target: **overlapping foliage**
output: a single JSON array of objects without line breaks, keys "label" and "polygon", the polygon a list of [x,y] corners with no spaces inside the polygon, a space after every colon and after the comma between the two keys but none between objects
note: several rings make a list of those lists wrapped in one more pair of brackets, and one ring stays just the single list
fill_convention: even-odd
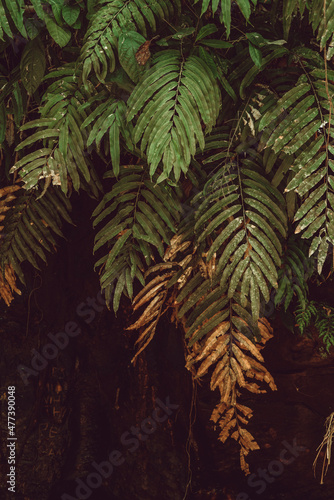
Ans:
[{"label": "overlapping foliage", "polygon": [[[0,71],[1,219],[1,295],[8,305],[17,289],[16,276],[24,283],[22,264],[25,260],[37,268],[56,244],[55,235],[61,236],[62,221],[69,221],[71,191],[85,191],[97,200],[93,224],[97,229],[94,251],[107,304],[117,312],[123,295],[130,299],[134,311],[142,312],[128,329],[139,330],[136,359],[153,338],[161,315],[167,313],[183,327],[188,349],[186,365],[195,378],[210,376],[210,387],[221,394],[211,419],[220,429],[221,442],[230,436],[240,444],[241,467],[247,474],[246,454],[259,446],[245,427],[253,411],[241,402],[244,391],[259,393],[276,387],[260,351],[273,332],[262,314],[265,303],[286,309],[299,300],[297,319],[310,316],[307,282],[313,273],[331,272],[334,237],[334,135],[332,130],[334,83],[334,3],[329,0],[267,2],[219,0],[161,0],[18,1],[0,0]],[[328,323],[318,323],[329,349]]]},{"label": "overlapping foliage", "polygon": [[334,346],[334,308],[328,304],[311,300],[313,301],[307,301],[305,305],[299,301],[294,312],[296,321],[301,334],[305,333],[312,324],[316,330],[318,337],[322,341],[324,348],[319,348],[324,350],[327,355],[330,353],[330,349]]}]

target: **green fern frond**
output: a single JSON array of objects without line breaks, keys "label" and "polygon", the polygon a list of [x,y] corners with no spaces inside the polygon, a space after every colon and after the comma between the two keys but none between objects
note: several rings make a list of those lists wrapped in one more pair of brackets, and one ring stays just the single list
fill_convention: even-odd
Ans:
[{"label": "green fern frond", "polygon": [[334,308],[322,303],[313,300],[311,301],[303,302],[299,301],[294,312],[296,323],[302,335],[306,328],[310,326],[313,323],[318,333],[319,337],[324,344],[327,353],[329,354],[330,348],[334,346]]},{"label": "green fern frond", "polygon": [[[271,147],[277,153],[283,150],[288,154],[294,154],[312,136],[321,125],[319,111],[316,106],[312,111],[309,116],[307,112],[309,107],[315,102],[315,96],[309,96],[307,95],[311,88],[311,84],[302,80],[306,79],[301,77],[299,83],[278,100],[274,107],[271,107],[262,117],[259,124],[259,130],[260,132],[269,126],[271,135],[266,143],[266,147]],[[274,121],[281,116],[284,110],[289,110],[285,117],[278,123]],[[303,130],[303,133],[296,136],[305,142],[296,144],[294,141],[297,133]],[[310,123],[312,132],[305,136],[306,130]],[[285,132],[281,138],[283,129]]]},{"label": "green fern frond", "polygon": [[140,114],[135,123],[133,140],[136,145],[140,141],[141,151],[146,153],[151,177],[154,175],[161,160],[163,165],[163,172],[157,182],[169,177],[172,171],[177,182],[182,172],[187,173],[191,158],[195,155],[197,142],[204,149],[204,135],[202,129],[202,123],[206,125],[205,132],[209,133],[216,122],[220,107],[220,92],[215,79],[209,67],[199,58],[195,56],[189,56],[186,60],[177,50],[167,50],[159,53],[154,59],[152,68],[145,73],[143,78],[133,91],[128,101],[128,113],[127,120],[131,122],[138,113]]},{"label": "green fern frond", "polygon": [[327,79],[330,75],[323,70],[316,68],[302,75],[298,80],[297,85],[283,95],[274,106],[269,108],[259,121],[259,131],[263,131],[262,146],[270,148],[277,154],[294,155],[291,169],[294,175],[286,188],[286,192],[295,191],[302,199],[302,204],[293,217],[298,223],[295,234],[302,232],[302,238],[311,239],[310,256],[318,250],[318,270],[320,274],[328,252],[329,244],[334,242],[334,201],[333,190],[334,182],[332,160],[334,149],[330,141],[331,133],[326,127],[330,120],[329,110],[331,105],[331,99],[332,85],[328,83]]},{"label": "green fern frond", "polygon": [[[245,305],[249,296],[253,317],[256,321],[259,316],[261,297],[267,302],[269,298],[270,287],[277,287],[278,276],[277,271],[281,264],[282,246],[279,238],[286,236],[287,226],[287,221],[284,198],[261,173],[261,167],[253,161],[246,159],[238,160],[233,164],[228,164],[221,168],[207,183],[205,190],[205,198],[200,204],[196,213],[195,231],[197,235],[198,244],[206,240],[212,241],[206,256],[207,263],[213,258],[217,258],[216,272],[219,276],[221,288],[228,284],[227,296],[231,298],[237,289],[242,291],[241,305]],[[200,200],[202,195],[198,194],[194,201]]]},{"label": "green fern frond", "polygon": [[[217,11],[218,7],[220,7],[220,14],[219,16],[220,22],[224,24],[227,33],[227,37],[229,37],[231,25],[231,10],[232,0],[219,0],[212,0],[212,2],[209,0],[202,0],[201,16],[207,12],[211,6],[213,16]],[[236,2],[241,12],[248,22],[252,9],[252,3],[248,0],[237,0]],[[194,0],[195,5],[199,0]]]},{"label": "green fern frond", "polygon": [[27,103],[28,99],[27,92],[22,83],[22,76],[18,65],[11,73],[1,74],[0,79],[1,90],[0,97],[0,145],[2,145],[6,142],[9,147],[15,142],[15,136],[14,132],[19,128],[27,111]]},{"label": "green fern frond", "polygon": [[315,326],[319,333],[319,336],[324,344],[326,349],[329,354],[330,348],[334,346],[334,308],[330,307],[325,304],[319,304],[317,312],[317,316],[315,322]]},{"label": "green fern frond", "polygon": [[308,302],[307,296],[308,294],[308,289],[307,282],[313,273],[314,259],[310,259],[308,256],[308,247],[298,244],[295,237],[290,237],[285,250],[281,269],[278,272],[278,287],[275,296],[274,303],[276,307],[284,303],[284,309],[286,312],[295,295],[298,299],[299,307],[305,308]]},{"label": "green fern frond", "polygon": [[[332,0],[325,0],[325,2],[313,1],[312,6],[310,10],[310,22],[312,25],[313,31],[316,32],[317,30],[317,39],[320,43],[320,50],[324,50],[323,49],[330,38],[333,34],[334,26],[334,6]],[[319,17],[319,8],[323,14]]]},{"label": "green fern frond", "polygon": [[69,223],[72,223],[69,213],[71,209],[71,205],[69,201],[58,188],[50,188],[41,199],[41,189],[30,193],[23,189],[16,192],[13,198],[16,202],[11,204],[11,210],[4,214],[1,228],[3,235],[0,251],[1,268],[8,264],[11,265],[15,273],[23,284],[25,283],[21,264],[26,261],[33,265],[36,269],[40,269],[38,261],[42,261],[47,262],[45,251],[52,252],[56,246],[56,242],[54,235],[63,237],[61,229],[64,220]]},{"label": "green fern frond", "polygon": [[85,36],[80,58],[82,65],[82,77],[84,85],[87,85],[90,73],[94,72],[99,81],[104,82],[108,72],[112,73],[115,69],[116,63],[117,49],[121,63],[131,78],[134,76],[134,64],[129,63],[130,58],[133,62],[133,57],[122,53],[124,37],[128,37],[126,41],[131,47],[133,52],[140,40],[133,37],[129,41],[129,32],[136,32],[147,38],[148,29],[156,31],[156,21],[169,20],[180,12],[180,4],[179,0],[172,1],[168,0],[101,0],[97,3],[95,12],[92,16],[88,29]]},{"label": "green fern frond", "polygon": [[[6,36],[12,39],[18,33],[26,39],[33,41],[36,36],[41,30],[41,26],[45,26],[53,40],[61,47],[67,45],[71,38],[71,33],[68,27],[75,28],[79,28],[81,24],[77,22],[80,12],[80,7],[77,5],[69,5],[59,2],[48,2],[53,11],[48,13],[44,6],[46,4],[40,0],[30,0],[30,5],[24,0],[0,0],[0,40],[4,40]],[[39,20],[43,21],[42,25]]]},{"label": "green fern frond", "polygon": [[[18,170],[27,190],[37,187],[41,179],[45,179],[45,189],[51,184],[60,186],[65,195],[69,191],[68,179],[70,179],[75,190],[88,184],[96,197],[98,192],[95,180],[95,176],[90,174],[94,168],[85,152],[85,148],[87,140],[87,132],[80,127],[87,117],[86,112],[79,106],[86,100],[78,87],[77,78],[73,71],[73,66],[69,65],[68,67],[48,75],[49,79],[62,73],[62,80],[51,84],[44,96],[44,105],[40,111],[40,118],[24,124],[21,128],[22,132],[36,128],[38,130],[31,134],[17,146],[16,151],[26,150],[31,151],[16,162],[10,172]],[[36,145],[41,146],[36,150]]]},{"label": "green fern frond", "polygon": [[315,301],[304,301],[298,300],[297,306],[294,312],[296,323],[299,329],[301,334],[303,334],[305,329],[311,324],[312,318],[316,317],[317,313],[317,306]]},{"label": "green fern frond", "polygon": [[24,38],[28,38],[24,23],[25,0],[18,0],[14,2],[10,0],[0,0],[0,40],[4,40],[4,35],[6,35],[12,39],[14,34],[10,26],[10,21],[12,22],[17,30]]},{"label": "green fern frond", "polygon": [[132,134],[131,124],[127,124],[125,119],[126,105],[124,101],[113,97],[103,91],[88,100],[85,104],[80,107],[79,110],[84,110],[87,114],[93,106],[93,111],[88,115],[81,125],[81,129],[85,129],[88,131],[87,148],[94,143],[98,152],[100,151],[101,143],[105,138],[105,153],[110,155],[112,163],[113,171],[116,177],[118,176],[120,167],[120,141],[122,136],[128,148],[132,150],[131,132]]},{"label": "green fern frond", "polygon": [[[156,253],[162,258],[164,254],[164,246],[169,244],[171,235],[176,232],[176,227],[181,209],[179,202],[167,185],[156,186],[149,178],[142,166],[131,166],[121,167],[118,181],[114,185],[111,191],[105,195],[102,201],[93,213],[95,226],[103,221],[105,225],[97,234],[95,240],[94,252],[106,244],[111,247],[107,255],[103,257],[97,262],[95,266],[102,266],[101,280],[101,287],[106,290],[106,299],[108,306],[111,301],[115,278],[120,284],[116,286],[113,298],[113,305],[115,312],[117,311],[121,294],[124,293],[132,299],[132,283],[136,277],[144,286],[143,272],[146,266],[150,265]],[[112,172],[107,172],[106,177],[113,177]]]}]

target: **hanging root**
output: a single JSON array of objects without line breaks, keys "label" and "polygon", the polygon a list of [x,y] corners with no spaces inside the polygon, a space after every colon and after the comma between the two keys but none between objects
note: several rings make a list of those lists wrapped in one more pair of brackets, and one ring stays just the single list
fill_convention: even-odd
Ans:
[{"label": "hanging root", "polygon": [[322,442],[319,446],[317,450],[318,452],[313,464],[314,475],[315,475],[315,471],[318,459],[322,450],[325,445],[326,447],[326,452],[323,459],[320,484],[323,484],[324,476],[326,475],[331,459],[331,454],[332,444],[334,432],[334,411],[327,418],[325,423],[326,427],[326,432]]}]

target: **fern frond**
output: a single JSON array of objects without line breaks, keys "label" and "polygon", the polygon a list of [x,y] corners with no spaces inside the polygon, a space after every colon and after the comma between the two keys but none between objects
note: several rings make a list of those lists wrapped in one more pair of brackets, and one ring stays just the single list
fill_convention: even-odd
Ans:
[{"label": "fern frond", "polygon": [[305,308],[308,302],[307,298],[308,292],[308,288],[307,283],[313,272],[314,264],[314,258],[310,259],[308,256],[308,250],[307,246],[298,244],[295,237],[290,237],[287,242],[287,246],[282,259],[282,266],[278,273],[278,287],[275,294],[274,303],[276,307],[284,303],[284,309],[286,312],[295,295],[298,299],[299,307]]},{"label": "fern frond", "polygon": [[[196,213],[195,231],[198,236],[198,243],[208,240],[212,242],[207,253],[207,261],[217,257],[216,273],[220,276],[220,287],[228,286],[227,294],[230,299],[238,288],[242,294],[242,304],[246,303],[247,297],[251,297],[252,313],[255,321],[259,315],[261,296],[267,302],[269,298],[269,291],[271,287],[277,287],[277,270],[281,264],[282,245],[279,237],[286,237],[287,221],[284,199],[277,189],[273,187],[261,173],[261,166],[247,159],[239,159],[233,164],[228,164],[221,168],[205,185],[205,200],[201,202]],[[199,194],[196,198],[197,202],[203,196]]]},{"label": "fern frond", "polygon": [[4,35],[6,35],[10,38],[13,38],[14,34],[10,26],[10,21],[13,23],[18,33],[20,33],[23,37],[27,39],[28,37],[24,24],[24,19],[23,19],[25,7],[25,0],[18,0],[14,2],[10,0],[0,0],[0,40],[5,40]]},{"label": "fern frond", "polygon": [[[2,262],[0,272],[0,295],[4,300],[7,306],[9,306],[14,297],[13,292],[21,294],[21,291],[17,288],[16,283],[16,277],[15,273],[11,264],[9,263]],[[6,219],[6,214],[11,207],[12,203],[16,197],[15,192],[22,188],[17,184],[13,184],[15,185],[5,187],[0,189],[0,198],[4,198],[0,200],[0,220],[1,224],[4,224],[4,220]],[[0,225],[0,234],[3,230],[5,225]],[[1,234],[2,241],[5,235],[3,234]]]},{"label": "fern frond", "polygon": [[131,136],[131,131],[130,124],[126,124],[125,116],[126,110],[126,105],[124,101],[114,98],[103,91],[88,100],[87,102],[80,107],[80,111],[83,110],[87,113],[91,107],[96,106],[86,118],[81,125],[81,130],[86,129],[88,133],[86,146],[88,147],[95,143],[96,149],[99,153],[102,140],[105,139],[105,153],[110,155],[112,163],[113,171],[116,177],[118,176],[120,167],[120,144],[121,136],[124,140],[129,149],[132,147]]},{"label": "fern frond", "polygon": [[28,98],[26,90],[22,84],[22,79],[20,69],[21,68],[17,67],[10,73],[0,75],[1,94],[0,95],[0,145],[3,145],[5,141],[10,148],[16,141],[16,133],[27,111],[27,102]]},{"label": "fern frond", "polygon": [[209,133],[215,124],[220,109],[220,95],[217,83],[209,67],[199,58],[195,56],[189,56],[186,60],[177,50],[167,50],[159,53],[154,59],[152,68],[145,73],[143,78],[133,91],[128,101],[128,113],[127,120],[130,121],[139,113],[134,129],[134,144],[140,142],[141,151],[146,153],[151,177],[154,175],[161,160],[163,165],[163,174],[158,178],[159,182],[168,177],[172,171],[177,182],[182,172],[187,172],[191,159],[195,154],[197,142],[202,149],[204,145],[204,135],[202,129],[202,121],[206,126],[205,132]]},{"label": "fern frond", "polygon": [[158,322],[163,312],[162,308],[165,305],[168,293],[168,284],[171,278],[175,275],[179,268],[177,263],[164,262],[153,266],[145,273],[145,277],[153,273],[160,272],[154,277],[146,285],[137,295],[133,300],[133,310],[135,311],[148,302],[150,302],[137,321],[126,329],[131,330],[141,329],[141,333],[135,343],[139,347],[131,362],[135,362],[137,358],[150,342],[154,336]]},{"label": "fern frond", "polygon": [[145,305],[145,308],[138,320],[127,329],[132,330],[140,328],[141,332],[135,344],[139,344],[139,349],[132,361],[134,361],[137,357],[153,338],[158,321],[162,313],[162,308],[165,304],[165,311],[174,304],[175,311],[173,315],[177,314],[178,307],[175,299],[178,292],[184,285],[187,291],[192,284],[187,282],[195,264],[191,252],[191,241],[185,239],[185,235],[181,233],[175,235],[171,238],[169,246],[166,249],[163,258],[163,262],[151,265],[145,274],[145,278],[151,274],[151,278],[133,300],[132,303],[135,311]]},{"label": "fern frond", "polygon": [[[250,451],[260,448],[249,431],[244,427],[252,416],[252,409],[238,402],[239,388],[248,390],[253,393],[262,393],[267,391],[260,388],[259,384],[246,380],[254,378],[269,385],[272,390],[276,390],[276,386],[270,373],[253,356],[263,361],[259,349],[260,345],[255,345],[236,329],[232,327],[230,335],[226,335],[229,342],[227,352],[221,356],[217,355],[222,350],[221,346],[225,343],[224,336],[218,337],[218,341],[212,345],[212,350],[207,355],[207,359],[204,363],[218,357],[219,361],[211,377],[211,389],[219,388],[221,397],[220,402],[212,413],[211,420],[220,427],[219,439],[224,443],[230,436],[240,445],[240,460],[241,468],[246,475],[250,473],[246,458]],[[260,341],[263,345],[272,335],[270,325],[264,320],[259,325],[263,334]],[[191,363],[198,360],[190,355]]]},{"label": "fern frond", "polygon": [[318,304],[317,317],[316,315],[315,326],[319,333],[319,336],[324,344],[326,349],[329,354],[330,348],[334,346],[334,308],[329,306],[325,304]]},{"label": "fern frond", "polygon": [[[41,199],[41,190],[27,193],[22,187],[18,192],[18,186],[12,186],[16,188],[16,194],[5,200],[5,205],[0,209],[6,213],[1,215],[2,221],[1,229],[3,236],[0,252],[1,269],[10,266],[23,284],[25,284],[24,276],[21,265],[26,260],[36,268],[40,270],[39,261],[47,261],[45,251],[52,252],[56,247],[55,235],[63,237],[61,229],[63,220],[72,223],[69,213],[71,206],[69,200],[56,188],[50,188]],[[10,200],[10,211],[7,205]]]},{"label": "fern frond", "polygon": [[[140,46],[140,40],[138,36],[125,34],[131,32],[141,34],[145,41],[149,29],[155,31],[157,21],[168,20],[179,14],[180,4],[179,0],[172,1],[168,0],[101,0],[96,4],[96,9],[90,20],[90,24],[86,33],[80,57],[82,64],[82,80],[86,87],[91,72],[94,72],[99,81],[104,82],[107,75],[115,70],[116,65],[117,49],[120,61],[122,65],[131,78],[137,79],[136,75],[139,70],[135,69],[134,62],[134,50]],[[132,54],[122,52],[124,43],[131,48]]]},{"label": "fern frond", "polygon": [[317,316],[317,306],[315,301],[304,301],[298,300],[297,306],[294,312],[296,323],[299,329],[301,334],[303,334],[305,329],[310,326],[312,318]]},{"label": "fern frond", "polygon": [[[103,221],[105,225],[97,234],[95,240],[94,252],[106,244],[111,247],[107,255],[98,261],[96,266],[102,265],[101,287],[106,290],[106,299],[109,306],[115,279],[122,280],[118,288],[116,287],[113,299],[113,305],[115,312],[117,311],[121,294],[124,293],[132,299],[132,283],[136,277],[144,285],[143,273],[145,265],[149,266],[157,251],[162,259],[164,252],[164,245],[168,245],[171,237],[176,231],[176,227],[181,209],[179,202],[167,185],[155,186],[153,181],[149,180],[148,176],[143,167],[130,165],[120,169],[119,179],[114,185],[111,191],[105,195],[102,201],[93,213],[95,226]],[[105,177],[113,177],[112,172],[107,172]]]},{"label": "fern frond", "polygon": [[[320,43],[320,50],[324,50],[323,49],[331,36],[332,36],[334,28],[334,5],[330,0],[326,0],[320,3],[316,1],[312,2],[312,6],[310,10],[310,20],[314,32],[317,31],[317,39]],[[319,7],[323,13],[319,16]]]},{"label": "fern frond", "polygon": [[[227,37],[229,37],[231,25],[231,10],[232,0],[220,0],[220,4],[218,0],[202,0],[201,16],[207,12],[210,7],[213,15],[217,12],[218,7],[220,7],[220,14],[219,16],[220,22],[224,24],[227,33]],[[252,3],[248,0],[237,0],[236,2],[241,12],[248,22],[252,9]],[[194,0],[195,5],[199,0]]]},{"label": "fern frond", "polygon": [[299,302],[294,312],[297,325],[302,335],[305,329],[313,323],[318,333],[319,337],[322,341],[328,354],[332,346],[334,346],[334,308],[329,306],[326,304],[312,300],[307,302],[306,304]]},{"label": "fern frond", "polygon": [[[247,424],[252,412],[244,406],[245,414],[239,405],[238,398],[240,389],[244,389],[254,393],[266,392],[258,384],[248,380],[254,378],[269,385],[272,390],[276,389],[273,378],[262,364],[263,358],[258,345],[254,344],[252,340],[255,336],[263,343],[271,337],[271,329],[266,320],[254,321],[249,311],[240,305],[240,297],[237,293],[230,299],[221,287],[216,287],[211,280],[203,281],[201,286],[195,282],[191,290],[183,297],[182,306],[178,311],[178,316],[182,321],[185,327],[186,337],[190,337],[189,348],[190,352],[187,361],[187,368],[192,370],[197,379],[213,369],[210,384],[211,390],[220,389],[220,402],[214,411],[211,418],[215,424],[219,425],[221,430],[219,439],[223,442],[230,436],[239,443],[241,468],[248,475],[249,469],[245,459],[250,450],[258,449],[258,445],[243,424]],[[195,363],[199,363],[198,369],[194,368]],[[189,309],[188,300],[192,301]],[[179,300],[180,294],[175,300]]]},{"label": "fern frond", "polygon": [[[274,391],[276,387],[272,377],[262,364],[263,360],[259,346],[250,341],[254,336],[264,343],[272,336],[270,327],[266,320],[254,321],[249,311],[240,305],[240,298],[236,293],[231,299],[226,295],[227,287],[223,290],[215,278],[215,269],[209,276],[203,269],[204,260],[193,257],[188,241],[184,241],[183,236],[179,234],[173,238],[170,248],[165,255],[165,264],[154,266],[154,270],[160,272],[140,293],[134,302],[136,308],[148,303],[141,317],[130,329],[147,326],[138,339],[142,347],[152,339],[156,325],[155,321],[161,313],[162,302],[173,309],[173,314],[183,325],[188,342],[189,352],[186,367],[193,371],[195,378],[201,377],[213,369],[210,386],[212,390],[220,389],[220,402],[212,415],[212,420],[221,427],[220,439],[223,443],[230,436],[239,443],[241,467],[246,474],[250,472],[245,458],[250,450],[258,449],[258,446],[249,432],[244,428],[252,414],[250,409],[238,403],[239,389],[245,389],[255,393],[265,392],[258,384],[247,380],[252,378],[268,384]],[[181,269],[171,268],[170,258],[178,256],[177,260]],[[166,302],[168,288],[170,292],[170,300]],[[210,270],[214,269],[211,263]]]},{"label": "fern frond", "polygon": [[[265,148],[271,148],[277,154],[293,155],[293,159],[291,169],[294,175],[286,188],[286,192],[295,191],[302,199],[302,204],[295,214],[293,219],[299,223],[295,229],[296,234],[302,232],[302,238],[311,239],[310,256],[317,251],[318,270],[320,274],[328,252],[329,244],[334,242],[334,201],[333,190],[334,182],[332,160],[334,149],[331,142],[332,132],[325,126],[330,122],[329,111],[332,105],[331,98],[332,89],[328,87],[328,74],[322,69],[313,69],[309,72],[307,72],[300,77],[296,86],[284,94],[262,117],[259,124],[259,130],[264,132],[265,139],[261,139]],[[284,117],[281,113],[285,110]]]},{"label": "fern frond", "polygon": [[[37,187],[41,179],[45,179],[45,189],[51,184],[60,186],[65,195],[69,189],[68,179],[70,179],[75,190],[89,184],[96,197],[98,190],[94,181],[96,176],[91,174],[93,167],[85,153],[85,147],[87,139],[87,131],[80,129],[87,116],[80,106],[86,99],[79,89],[76,74],[72,75],[74,70],[72,64],[67,67],[47,76],[51,78],[62,74],[61,82],[57,81],[50,85],[44,97],[44,104],[40,111],[40,118],[24,124],[21,128],[22,132],[36,128],[38,130],[31,134],[17,146],[16,151],[26,150],[34,147],[33,151],[20,158],[12,168],[11,172],[18,170],[27,190]],[[41,146],[36,150],[36,145]]]},{"label": "fern frond", "polygon": [[21,296],[21,291],[17,288],[16,283],[16,276],[12,266],[10,264],[6,264],[2,270],[1,268],[0,277],[0,295],[3,299],[8,307],[9,307],[14,297],[14,292]]},{"label": "fern frond", "polygon": [[[272,390],[276,389],[273,378],[262,364],[263,358],[260,352],[260,343],[264,343],[272,336],[269,324],[266,320],[254,320],[250,311],[250,304],[241,305],[240,294],[235,292],[232,297],[227,296],[228,286],[221,287],[217,278],[215,259],[207,263],[193,248],[191,241],[187,240],[184,234],[179,233],[173,237],[164,257],[164,263],[153,266],[148,273],[159,273],[150,280],[133,301],[135,311],[145,305],[140,317],[129,329],[142,328],[137,341],[140,347],[138,354],[150,342],[154,335],[158,319],[168,308],[172,309],[172,318],[182,324],[188,341],[188,355],[186,367],[192,371],[195,378],[201,377],[213,369],[210,386],[212,390],[220,389],[220,401],[211,418],[221,429],[220,438],[223,443],[230,435],[239,443],[241,466],[245,473],[249,472],[245,457],[251,449],[258,449],[258,445],[244,427],[251,415],[251,410],[238,403],[239,389],[245,389],[255,393],[265,392],[258,384],[247,380],[254,378],[269,385]],[[254,338],[258,338],[258,344],[252,343]]]}]

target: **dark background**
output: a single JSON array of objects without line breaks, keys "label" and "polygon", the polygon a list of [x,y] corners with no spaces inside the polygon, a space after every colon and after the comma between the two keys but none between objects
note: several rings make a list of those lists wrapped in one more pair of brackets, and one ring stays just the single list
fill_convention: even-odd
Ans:
[{"label": "dark background", "polygon": [[[299,336],[287,330],[278,316],[272,319],[275,335],[263,351],[267,368],[273,374],[278,390],[264,395],[247,395],[240,400],[255,411],[248,427],[262,449],[250,453],[249,460],[253,480],[251,487],[239,469],[239,449],[232,439],[221,444],[210,420],[211,413],[218,400],[218,392],[211,393],[207,376],[194,386],[190,374],[185,368],[183,333],[164,316],[161,320],[155,338],[133,366],[131,360],[136,351],[134,343],[138,332],[126,330],[131,321],[131,304],[124,300],[117,317],[104,307],[89,325],[75,313],[78,305],[89,297],[95,298],[99,290],[98,276],[93,269],[96,259],[92,254],[94,233],[88,220],[97,202],[74,194],[73,226],[64,229],[66,238],[41,272],[26,267],[27,286],[8,309],[3,303],[0,310],[1,357],[0,362],[1,388],[1,498],[20,500],[56,500],[66,493],[75,497],[76,478],[86,479],[93,471],[92,462],[106,461],[112,450],[120,450],[126,460],[88,498],[95,499],[181,500],[185,499],[274,500],[318,500],[334,498],[334,464],[329,467],[324,486],[319,484],[322,455],[316,480],[313,475],[312,464],[324,434],[326,417],[334,410],[334,373],[333,356],[322,357],[317,337]],[[39,352],[49,340],[47,334],[60,332],[68,321],[76,321],[82,330],[37,377],[30,376],[26,386],[17,371],[18,364],[30,365],[33,347]],[[152,414],[158,397],[164,402],[167,397],[179,406],[132,454],[120,441],[122,434]],[[7,403],[4,396],[9,385],[16,385],[17,478],[15,495],[7,491]],[[280,467],[274,464],[287,442],[291,446],[294,441],[305,449],[290,463]],[[310,293],[334,306],[333,285],[329,280],[317,289],[312,288]],[[279,474],[267,476],[271,482],[259,483],[259,476],[269,468]]]}]

